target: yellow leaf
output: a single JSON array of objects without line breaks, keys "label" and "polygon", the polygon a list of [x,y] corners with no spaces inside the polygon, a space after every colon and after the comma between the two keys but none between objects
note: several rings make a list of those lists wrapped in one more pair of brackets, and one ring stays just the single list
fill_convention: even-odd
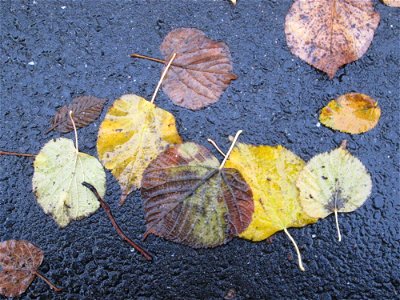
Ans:
[{"label": "yellow leaf", "polygon": [[60,227],[64,227],[68,225],[71,220],[81,219],[95,212],[99,207],[99,203],[95,196],[89,190],[80,184],[85,181],[90,183],[95,186],[101,196],[105,195],[105,186],[106,182],[104,169],[100,163],[96,158],[84,153],[78,152],[71,140],[63,138],[49,141],[41,150],[35,159],[34,166],[34,173],[32,181],[32,185],[40,205],[46,214],[51,214]]},{"label": "yellow leaf", "polygon": [[[324,218],[330,214],[335,213],[337,219],[337,212],[349,212],[353,211],[362,205],[370,195],[372,186],[371,178],[363,164],[357,158],[352,156],[343,146],[335,150],[317,155],[310,160],[301,172],[297,181],[297,185],[300,191],[300,202],[305,212],[309,215],[315,218]],[[339,230],[338,232],[339,240],[341,239]]]},{"label": "yellow leaf", "polygon": [[178,144],[182,142],[176,128],[174,116],[168,112],[157,107],[148,101],[136,95],[125,95],[115,101],[113,105],[106,114],[105,118],[100,127],[98,135],[97,148],[100,160],[107,169],[111,170],[112,174],[116,177],[122,189],[121,204],[123,203],[127,195],[137,188],[140,188],[143,172],[152,160],[156,158],[158,154],[162,152],[171,144]]},{"label": "yellow leaf", "polygon": [[363,133],[368,131],[375,127],[379,120],[381,112],[377,102],[367,95],[356,93],[349,93],[329,102],[327,106],[322,109],[320,116],[320,122],[326,126],[336,130],[348,133],[355,134]]},{"label": "yellow leaf", "polygon": [[257,146],[242,144],[240,143],[232,152],[226,164],[226,168],[236,168],[240,172],[252,189],[254,201],[254,212],[252,221],[248,227],[240,236],[240,237],[254,241],[259,241],[267,238],[276,232],[291,227],[301,227],[316,222],[316,219],[310,217],[302,211],[298,197],[298,191],[296,187],[296,181],[299,173],[305,164],[303,160],[282,146]]}]

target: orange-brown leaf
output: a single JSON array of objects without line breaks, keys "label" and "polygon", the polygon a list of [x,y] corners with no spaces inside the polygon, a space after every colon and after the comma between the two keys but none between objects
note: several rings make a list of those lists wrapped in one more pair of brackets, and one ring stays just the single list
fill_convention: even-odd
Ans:
[{"label": "orange-brown leaf", "polygon": [[326,126],[336,130],[348,133],[355,134],[363,133],[368,131],[375,127],[379,120],[381,113],[380,107],[376,101],[367,95],[356,93],[349,93],[329,102],[327,106],[323,108],[320,114],[320,122]]},{"label": "orange-brown leaf", "polygon": [[197,110],[216,102],[229,85],[231,81],[238,77],[232,73],[233,68],[229,48],[225,43],[211,40],[201,31],[192,28],[180,28],[170,32],[165,38],[161,45],[160,49],[166,60],[174,53],[178,53],[163,83],[163,90],[176,105],[182,106],[193,110]]},{"label": "orange-brown leaf", "polygon": [[400,0],[383,0],[383,3],[389,6],[396,7],[400,7]]},{"label": "orange-brown leaf", "polygon": [[380,19],[379,14],[374,11],[373,2],[368,0],[295,0],[286,17],[285,30],[288,45],[292,53],[304,60],[318,69],[325,72],[332,79],[339,68],[362,57],[367,50],[372,40]]},{"label": "orange-brown leaf", "polygon": [[61,107],[57,112],[54,117],[52,121],[52,126],[49,131],[54,129],[60,132],[66,133],[73,130],[73,126],[71,120],[68,113],[72,110],[73,114],[72,116],[76,126],[78,128],[84,127],[95,121],[100,115],[106,100],[97,98],[92,96],[81,96],[73,99],[72,103],[68,105]]},{"label": "orange-brown leaf", "polygon": [[15,297],[20,295],[25,292],[35,277],[35,273],[42,262],[44,257],[42,250],[31,244],[30,242],[22,240],[19,241],[15,240],[9,240],[0,243],[0,264],[1,268],[0,277],[0,294],[9,297]]}]

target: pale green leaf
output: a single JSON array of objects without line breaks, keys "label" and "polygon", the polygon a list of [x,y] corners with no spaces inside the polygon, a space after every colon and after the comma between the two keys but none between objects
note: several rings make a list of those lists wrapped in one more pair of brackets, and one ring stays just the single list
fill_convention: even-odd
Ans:
[{"label": "pale green leaf", "polygon": [[77,152],[72,141],[64,138],[49,141],[42,149],[36,157],[34,164],[34,174],[32,184],[38,202],[46,214],[50,214],[61,228],[68,225],[70,221],[84,218],[95,212],[99,207],[99,203],[91,191],[80,184],[85,181],[93,185],[98,191],[101,196],[104,196],[106,183],[104,168],[96,158],[84,153]]}]

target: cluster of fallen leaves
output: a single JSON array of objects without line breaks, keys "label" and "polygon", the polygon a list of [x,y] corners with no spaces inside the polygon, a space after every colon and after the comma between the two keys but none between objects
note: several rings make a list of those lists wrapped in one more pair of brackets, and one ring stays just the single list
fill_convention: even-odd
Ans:
[{"label": "cluster of fallen leaves", "polygon": [[[168,33],[160,48],[165,60],[134,54],[130,56],[166,64],[160,80],[150,101],[136,95],[123,95],[112,104],[99,128],[97,146],[99,159],[79,151],[77,129],[89,125],[100,116],[106,101],[92,96],[76,97],[71,104],[58,109],[48,132],[53,130],[63,133],[75,131],[75,141],[61,137],[47,142],[37,155],[23,154],[1,151],[0,153],[35,157],[32,183],[39,205],[60,227],[93,214],[99,207],[103,207],[117,233],[148,260],[152,260],[152,255],[127,237],[115,220],[110,208],[103,198],[106,190],[105,168],[111,171],[121,186],[121,206],[133,190],[141,188],[147,230],[143,237],[152,234],[196,248],[207,248],[225,244],[235,236],[256,242],[264,240],[279,231],[284,231],[296,249],[300,269],[304,270],[299,248],[288,230],[292,227],[304,227],[334,213],[339,241],[341,240],[338,212],[351,212],[361,206],[370,195],[372,185],[371,178],[363,164],[346,150],[345,142],[337,149],[317,155],[307,163],[283,146],[251,145],[237,142],[241,130],[234,137],[226,155],[213,141],[209,140],[223,157],[222,163],[205,147],[192,142],[184,142],[178,133],[174,116],[153,104],[160,86],[175,104],[193,110],[197,110],[216,102],[232,80],[236,79],[228,46],[223,42],[212,40],[199,30],[190,28],[180,28]],[[340,0],[295,0],[287,16],[285,28],[288,45],[293,53],[333,78],[338,68],[361,57],[367,50],[379,21],[379,14],[373,11],[372,1]],[[38,271],[43,259],[43,251],[26,241],[9,240],[0,243],[0,294],[12,297],[22,294],[37,275],[56,291],[60,290]],[[321,111],[320,122],[330,128],[352,134],[364,133],[376,126],[380,116],[380,109],[376,101],[364,94],[350,93],[331,101]],[[397,1],[384,1],[395,6]]]}]

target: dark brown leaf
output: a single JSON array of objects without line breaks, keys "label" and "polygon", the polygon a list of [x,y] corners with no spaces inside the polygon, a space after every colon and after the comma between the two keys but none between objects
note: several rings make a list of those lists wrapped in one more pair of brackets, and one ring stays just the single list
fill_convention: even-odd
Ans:
[{"label": "dark brown leaf", "polygon": [[42,251],[27,241],[8,240],[0,243],[0,265],[2,270],[0,273],[0,294],[1,294],[7,297],[15,297],[21,295],[29,286],[35,277],[37,269],[42,263],[44,256]]},{"label": "dark brown leaf", "polygon": [[146,235],[153,234],[170,240],[197,248],[206,247],[214,247],[225,243],[245,230],[250,223],[254,208],[251,190],[239,172],[234,169],[225,168],[219,169],[219,162],[207,149],[194,143],[185,143],[166,150],[153,160],[143,174],[141,195],[144,200],[145,216],[147,227]]},{"label": "dark brown leaf", "polygon": [[362,57],[367,50],[372,40],[380,19],[379,14],[374,11],[372,0],[295,0],[286,17],[285,31],[288,45],[292,53],[304,60],[318,69],[324,71],[332,79],[339,68]]},{"label": "dark brown leaf", "polygon": [[73,119],[77,128],[85,127],[96,120],[100,115],[106,101],[105,99],[101,99],[91,96],[81,96],[73,99],[72,104],[64,106],[59,109],[55,115],[52,121],[52,126],[49,131],[54,129],[60,132],[66,133],[73,130],[73,126],[71,121],[69,117],[69,112],[72,111],[73,113]]},{"label": "dark brown leaf", "polygon": [[170,32],[165,38],[160,48],[166,60],[174,53],[178,53],[163,83],[163,90],[176,105],[182,106],[193,110],[197,110],[216,102],[217,102],[223,92],[229,85],[231,81],[238,77],[232,73],[233,68],[230,54],[228,46],[223,42],[214,41],[208,38],[202,31],[191,28],[180,28]]}]

